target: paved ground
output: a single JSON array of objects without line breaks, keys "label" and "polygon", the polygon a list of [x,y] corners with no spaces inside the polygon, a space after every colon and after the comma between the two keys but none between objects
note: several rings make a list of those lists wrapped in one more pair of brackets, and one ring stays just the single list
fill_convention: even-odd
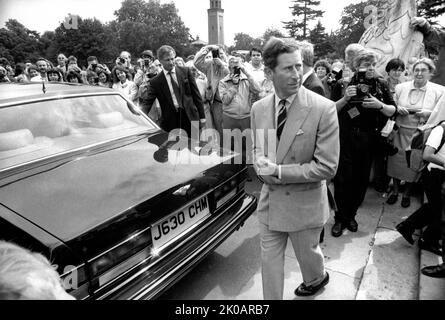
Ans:
[{"label": "paved ground", "polygon": [[[402,209],[399,202],[391,206],[386,204],[384,196],[369,188],[365,201],[359,211],[357,218],[359,229],[355,234],[345,230],[343,236],[334,239],[330,234],[330,229],[333,223],[332,215],[326,227],[325,241],[322,245],[327,269],[330,274],[330,283],[315,296],[307,298],[296,297],[292,291],[302,282],[301,273],[290,243],[286,251],[284,299],[304,299],[381,300],[401,299],[406,300],[427,299],[444,299],[443,287],[437,287],[438,281],[445,286],[445,279],[427,279],[420,277],[424,291],[419,292],[419,248],[408,244],[395,230],[394,226],[419,207],[419,201],[413,198],[410,208]],[[241,299],[252,300],[262,300],[262,291],[260,267],[260,253],[257,218],[254,214],[240,230],[232,235],[196,268],[160,298],[170,300],[182,299],[187,300],[237,300]],[[256,180],[247,185],[248,192],[258,195],[260,186]],[[430,260],[424,260],[426,264],[438,263],[438,256],[429,256]]]}]

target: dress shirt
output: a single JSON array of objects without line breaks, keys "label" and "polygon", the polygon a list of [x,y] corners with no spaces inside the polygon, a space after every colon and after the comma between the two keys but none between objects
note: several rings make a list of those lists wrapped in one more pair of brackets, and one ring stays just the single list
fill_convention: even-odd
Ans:
[{"label": "dress shirt", "polygon": [[[179,107],[179,104],[172,85],[171,81],[171,75],[172,76],[178,87],[179,89],[179,86],[176,75],[175,67],[173,67],[172,71],[168,71],[163,68],[163,70],[165,77],[166,77],[170,92],[172,97],[173,103],[176,109],[180,108]],[[172,72],[170,77],[170,73],[168,72]]]},{"label": "dress shirt", "polygon": [[[282,100],[275,92],[275,102],[274,106],[275,112],[275,128],[279,129],[278,128],[278,117],[280,109],[280,101]],[[286,103],[286,105],[285,103],[287,118],[289,115],[289,110],[297,94],[296,93],[292,95],[286,98],[285,97]],[[278,165],[278,179],[281,179],[281,165]]]}]

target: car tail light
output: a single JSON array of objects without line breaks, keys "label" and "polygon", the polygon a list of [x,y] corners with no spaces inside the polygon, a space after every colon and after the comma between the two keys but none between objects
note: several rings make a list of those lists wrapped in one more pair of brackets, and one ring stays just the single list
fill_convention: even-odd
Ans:
[{"label": "car tail light", "polygon": [[100,287],[113,280],[130,269],[151,256],[151,235],[148,228],[145,230],[129,237],[123,242],[97,257],[89,261],[94,288]]},{"label": "car tail light", "polygon": [[235,196],[238,192],[238,191],[242,189],[244,185],[244,181],[242,174],[238,174],[214,190],[214,197],[216,205],[216,210],[223,205]]}]

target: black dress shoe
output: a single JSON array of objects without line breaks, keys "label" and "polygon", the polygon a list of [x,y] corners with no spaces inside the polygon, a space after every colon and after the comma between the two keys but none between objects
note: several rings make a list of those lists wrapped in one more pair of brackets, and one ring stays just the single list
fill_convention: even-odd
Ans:
[{"label": "black dress shoe", "polygon": [[445,278],[445,265],[443,264],[439,265],[433,266],[428,266],[421,269],[421,273],[427,276],[437,278]]},{"label": "black dress shoe", "polygon": [[397,202],[398,199],[398,195],[394,194],[391,194],[388,198],[386,202],[386,203],[391,205]]},{"label": "black dress shoe", "polygon": [[353,232],[357,232],[358,228],[358,224],[355,219],[351,219],[353,220],[348,221],[346,225],[346,227],[349,231]]},{"label": "black dress shoe", "polygon": [[414,244],[414,239],[413,241],[412,235],[414,231],[413,229],[409,227],[406,223],[402,222],[395,226],[395,229],[402,235],[404,239],[412,245]]},{"label": "black dress shoe", "polygon": [[427,242],[422,239],[419,239],[418,244],[420,249],[428,251],[437,255],[442,256],[442,251],[439,244],[434,244]]},{"label": "black dress shoe", "polygon": [[401,206],[404,208],[408,208],[410,205],[410,197],[402,197]]},{"label": "black dress shoe", "polygon": [[300,296],[309,296],[315,294],[329,282],[329,275],[326,271],[326,275],[324,279],[317,285],[313,286],[314,285],[307,286],[303,283],[294,291],[295,295]]},{"label": "black dress shoe", "polygon": [[341,222],[335,222],[331,230],[331,232],[332,236],[337,237],[341,236],[342,234],[343,229],[345,228]]}]

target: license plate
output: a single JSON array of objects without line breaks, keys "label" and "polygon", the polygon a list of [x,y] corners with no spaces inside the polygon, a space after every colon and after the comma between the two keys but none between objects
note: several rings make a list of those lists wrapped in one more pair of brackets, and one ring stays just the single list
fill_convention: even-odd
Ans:
[{"label": "license plate", "polygon": [[201,220],[209,216],[210,213],[207,196],[206,196],[164,219],[156,223],[151,227],[151,231],[153,246],[154,249],[158,249],[165,245],[172,240],[190,228]]}]

